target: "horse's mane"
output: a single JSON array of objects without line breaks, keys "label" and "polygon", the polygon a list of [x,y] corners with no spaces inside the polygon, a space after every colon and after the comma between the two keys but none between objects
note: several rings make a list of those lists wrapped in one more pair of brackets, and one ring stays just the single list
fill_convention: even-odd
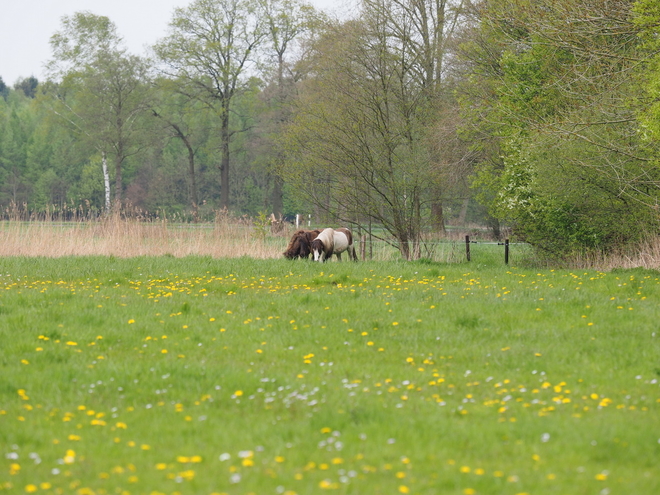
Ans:
[{"label": "horse's mane", "polygon": [[296,231],[293,235],[284,253],[285,258],[294,259],[298,257],[303,258],[307,258],[311,253],[311,242],[321,231],[317,229],[315,230],[303,230],[305,229]]}]

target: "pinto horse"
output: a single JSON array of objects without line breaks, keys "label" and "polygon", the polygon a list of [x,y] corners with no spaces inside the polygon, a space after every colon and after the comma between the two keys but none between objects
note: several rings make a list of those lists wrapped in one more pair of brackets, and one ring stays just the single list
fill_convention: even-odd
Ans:
[{"label": "pinto horse", "polygon": [[311,246],[312,241],[321,233],[321,230],[315,229],[317,230],[299,230],[294,233],[286,250],[283,254],[287,259],[304,258],[308,258],[312,251]]},{"label": "pinto horse", "polygon": [[323,262],[334,254],[336,255],[338,260],[341,261],[341,253],[348,251],[349,256],[352,260],[357,261],[357,256],[354,249],[352,235],[349,229],[341,228],[336,230],[328,228],[323,230],[312,242],[311,246],[312,252],[314,256],[314,260]]}]

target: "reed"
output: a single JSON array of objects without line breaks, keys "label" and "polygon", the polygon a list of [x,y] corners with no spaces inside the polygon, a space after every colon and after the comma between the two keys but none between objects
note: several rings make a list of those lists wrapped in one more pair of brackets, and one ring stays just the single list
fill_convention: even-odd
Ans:
[{"label": "reed", "polygon": [[177,224],[164,220],[148,221],[122,218],[116,215],[95,221],[69,222],[34,221],[7,221],[0,223],[0,256],[50,257],[100,255],[126,258],[146,255],[182,257],[192,255],[208,255],[216,258],[245,256],[261,259],[280,257],[286,243],[286,237],[271,236],[261,239],[253,235],[253,228],[248,221],[234,221],[222,216],[212,223],[200,224]]}]

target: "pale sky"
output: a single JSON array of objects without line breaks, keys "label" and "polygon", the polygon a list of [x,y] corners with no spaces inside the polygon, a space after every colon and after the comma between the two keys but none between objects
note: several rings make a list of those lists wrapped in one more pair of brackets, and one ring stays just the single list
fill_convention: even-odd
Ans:
[{"label": "pale sky", "polygon": [[[118,33],[123,37],[126,45],[132,53],[140,55],[145,54],[145,48],[165,36],[167,27],[175,8],[188,6],[193,0],[0,0],[0,76],[8,86],[12,86],[20,78],[34,76],[41,81],[45,79],[43,66],[51,55],[49,39],[61,27],[61,18],[79,11],[88,11],[94,14],[106,16],[117,26]],[[338,15],[348,5],[355,4],[357,0],[307,0],[317,7]]]}]

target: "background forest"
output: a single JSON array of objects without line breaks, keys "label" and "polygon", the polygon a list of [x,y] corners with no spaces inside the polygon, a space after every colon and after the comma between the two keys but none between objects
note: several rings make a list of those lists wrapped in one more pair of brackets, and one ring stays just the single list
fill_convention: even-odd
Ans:
[{"label": "background forest", "polygon": [[68,210],[89,219],[115,209],[203,222],[223,209],[237,216],[273,213],[277,216],[312,215],[316,223],[339,223],[368,230],[377,229],[394,240],[404,259],[420,258],[423,239],[444,234],[446,226],[471,222],[491,227],[496,236],[502,223],[545,255],[557,257],[590,250],[610,252],[659,234],[658,198],[660,194],[660,6],[656,0],[559,0],[552,2],[489,0],[364,0],[351,18],[333,19],[298,0],[198,0],[174,12],[167,35],[152,48],[148,57],[128,53],[111,19],[81,11],[64,18],[52,39],[46,81],[28,77],[9,85],[0,78],[0,204],[3,214],[49,215]]}]

